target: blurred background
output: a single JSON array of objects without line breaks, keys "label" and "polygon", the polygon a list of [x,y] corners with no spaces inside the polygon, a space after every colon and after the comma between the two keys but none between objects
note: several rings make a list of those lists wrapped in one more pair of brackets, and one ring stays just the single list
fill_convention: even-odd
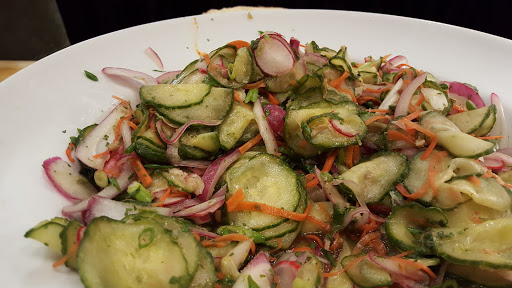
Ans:
[{"label": "blurred background", "polygon": [[479,1],[475,0],[459,1],[439,1],[435,0],[419,1],[376,1],[372,0],[358,1],[306,0],[292,1],[256,1],[210,1],[206,4],[201,1],[193,2],[189,1],[185,2],[166,0],[147,0],[143,1],[117,0],[106,1],[94,0],[83,1],[57,0],[0,0],[2,7],[0,11],[0,36],[2,40],[0,47],[0,60],[37,60],[68,46],[106,33],[133,26],[166,19],[200,14],[212,9],[239,6],[260,6],[302,9],[326,9],[359,11],[397,15],[435,21],[464,27],[512,39],[512,29],[507,24],[510,12],[507,1]]}]

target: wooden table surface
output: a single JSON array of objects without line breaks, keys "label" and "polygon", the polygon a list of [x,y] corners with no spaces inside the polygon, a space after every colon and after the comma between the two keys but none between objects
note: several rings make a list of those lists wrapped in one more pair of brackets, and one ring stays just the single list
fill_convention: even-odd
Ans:
[{"label": "wooden table surface", "polygon": [[0,82],[22,69],[36,62],[34,61],[10,61],[0,60]]}]

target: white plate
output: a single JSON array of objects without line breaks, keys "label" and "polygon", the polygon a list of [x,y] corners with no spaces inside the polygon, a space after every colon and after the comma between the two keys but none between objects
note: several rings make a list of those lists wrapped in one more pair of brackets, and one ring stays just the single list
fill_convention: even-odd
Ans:
[{"label": "white plate", "polygon": [[[106,66],[123,67],[155,74],[155,66],[143,52],[149,45],[160,54],[166,70],[179,70],[196,58],[195,42],[201,51],[210,51],[232,40],[239,39],[249,41],[258,37],[258,30],[274,30],[288,37],[294,36],[304,43],[315,39],[319,45],[335,48],[347,44],[350,57],[359,61],[366,55],[381,56],[389,53],[406,55],[411,65],[433,73],[440,79],[466,82],[477,86],[487,102],[491,91],[500,95],[508,112],[512,111],[512,86],[510,80],[512,41],[486,34],[443,24],[400,17],[350,12],[310,10],[289,10],[285,11],[253,11],[251,20],[246,12],[196,16],[200,31],[196,33],[193,16],[144,25],[101,36],[67,48],[44,59],[23,70],[0,84],[0,93],[3,107],[0,116],[3,134],[0,141],[1,160],[0,174],[0,277],[3,287],[82,287],[77,274],[64,268],[52,269],[51,263],[58,258],[39,243],[23,238],[23,234],[38,222],[60,214],[60,209],[69,203],[55,191],[44,177],[41,165],[45,159],[57,155],[63,157],[70,136],[76,135],[76,127],[83,127],[97,120],[117,102],[110,95],[116,95],[134,101],[138,94],[111,81],[100,72]],[[84,76],[83,69],[98,75],[99,82],[92,82]]]}]

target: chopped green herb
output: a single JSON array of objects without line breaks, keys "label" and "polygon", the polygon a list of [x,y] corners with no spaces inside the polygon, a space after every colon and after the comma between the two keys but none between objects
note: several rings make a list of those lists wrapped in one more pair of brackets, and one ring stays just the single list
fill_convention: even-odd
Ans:
[{"label": "chopped green herb", "polygon": [[159,69],[154,69],[151,71],[158,72],[165,72],[167,71],[157,70]]},{"label": "chopped green herb", "polygon": [[84,70],[84,72],[87,78],[88,78],[93,81],[97,82],[98,80],[97,76],[90,72],[86,70]]},{"label": "chopped green herb", "polygon": [[117,178],[111,177],[109,178],[108,179],[110,184],[112,184],[120,193],[121,191],[121,189],[119,184],[116,179]]},{"label": "chopped green herb", "polygon": [[259,94],[258,92],[258,88],[250,89],[244,101],[245,103],[254,102],[258,99]]}]

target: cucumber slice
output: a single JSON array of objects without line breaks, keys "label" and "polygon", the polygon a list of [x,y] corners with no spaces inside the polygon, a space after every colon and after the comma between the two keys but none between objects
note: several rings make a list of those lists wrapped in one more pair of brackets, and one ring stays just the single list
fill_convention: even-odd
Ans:
[{"label": "cucumber slice", "polygon": [[185,145],[198,148],[211,153],[216,153],[220,147],[219,139],[216,131],[212,131],[212,128],[198,125],[197,126],[191,127],[186,130],[180,138],[179,141],[180,145]]},{"label": "cucumber slice", "polygon": [[351,183],[341,183],[336,187],[343,192],[347,192],[354,196],[360,191],[361,195],[356,195],[361,198],[366,203],[374,203],[383,199],[388,193],[408,172],[408,167],[407,158],[402,154],[395,152],[386,152],[381,154],[377,154],[374,158],[369,161],[359,164],[353,167],[336,178],[343,180],[351,180],[359,187],[350,187]]},{"label": "cucumber slice", "polygon": [[214,121],[223,120],[231,108],[233,101],[233,89],[219,88],[212,87],[210,92],[200,104],[185,108],[176,109],[160,108],[156,108],[159,114],[171,122],[177,124],[184,124],[189,121],[193,120]]},{"label": "cucumber slice", "polygon": [[[360,287],[369,288],[384,286],[388,286],[392,284],[391,278],[390,274],[371,261],[366,257],[360,260],[351,266],[346,272],[352,282]],[[349,263],[355,259],[360,256],[350,255],[343,258],[341,263],[344,267]]]},{"label": "cucumber slice", "polygon": [[296,93],[300,94],[305,92],[311,89],[319,88],[322,84],[320,77],[316,75],[312,75],[306,74],[298,80],[298,86],[296,92]]},{"label": "cucumber slice", "polygon": [[336,55],[329,59],[329,63],[334,67],[342,71],[344,71],[349,72],[351,77],[354,79],[358,78],[357,77],[354,73],[350,60],[347,53],[347,47],[345,46],[341,46],[340,50],[338,51]]},{"label": "cucumber slice", "polygon": [[454,228],[465,228],[476,225],[479,223],[490,220],[501,218],[505,216],[507,212],[500,211],[481,205],[477,204],[476,202],[471,200],[460,204],[453,209],[445,212],[448,222],[447,227]]},{"label": "cucumber slice", "polygon": [[301,287],[307,288],[320,287],[322,276],[323,268],[323,264],[318,259],[315,255],[309,252],[305,252],[307,253],[306,260],[297,271],[296,278],[293,283],[294,288],[297,284],[300,288]]},{"label": "cucumber slice", "polygon": [[210,93],[211,86],[206,84],[160,84],[156,85],[146,85],[141,87],[139,93],[141,99],[144,104],[152,105],[153,107],[168,108],[184,108],[199,104],[202,102],[206,95]]},{"label": "cucumber slice", "polygon": [[438,255],[453,263],[458,264],[485,267],[496,269],[503,268],[512,269],[512,252],[510,244],[512,241],[512,218],[503,218],[494,220],[487,221],[480,224],[463,229],[455,228],[434,228],[430,232],[425,234],[425,243],[433,248],[434,252]]},{"label": "cucumber slice", "polygon": [[491,105],[491,112],[489,116],[485,122],[483,123],[481,127],[472,133],[476,136],[484,136],[488,135],[494,126],[494,125],[497,120],[496,111],[497,111],[495,105]]},{"label": "cucumber slice", "polygon": [[[290,233],[292,233],[298,230],[300,223],[296,221],[286,220],[278,226],[259,231],[262,234],[266,241],[270,241],[270,240],[283,237]],[[302,184],[298,183],[299,187],[302,191],[301,192],[299,205],[295,211],[297,213],[302,213],[305,211],[307,204],[306,192],[302,188]]]},{"label": "cucumber slice", "polygon": [[[492,122],[491,129],[496,119],[496,108],[494,104],[489,106],[480,108],[447,116],[447,118],[455,124],[459,128],[461,132],[468,134],[472,134],[490,120],[489,123]],[[478,135],[474,134],[477,136],[484,136],[482,135]],[[493,119],[489,119],[490,116]],[[481,131],[486,130],[485,128]]]},{"label": "cucumber slice", "polygon": [[503,288],[512,286],[512,282],[510,279],[510,275],[511,271],[506,269],[493,269],[482,267],[471,266],[467,265],[449,264],[446,271],[447,273],[488,287],[503,287]]},{"label": "cucumber slice", "polygon": [[101,287],[161,287],[181,287],[188,286],[193,277],[187,273],[187,263],[180,248],[173,238],[171,233],[166,230],[156,221],[149,219],[142,219],[129,223],[113,220],[106,217],[99,217],[93,219],[88,225],[77,253],[77,264],[80,277],[85,286],[90,288]]},{"label": "cucumber slice", "polygon": [[289,101],[287,105],[287,109],[288,111],[292,110],[296,110],[305,107],[314,103],[320,102],[324,100],[323,95],[322,97],[323,93],[320,88],[316,88],[318,89],[310,89],[303,93],[295,94],[292,95],[291,101]]},{"label": "cucumber slice", "polygon": [[162,145],[158,138],[152,130],[147,130],[137,137],[134,143],[134,149],[141,157],[145,159],[153,162],[164,163],[168,163],[166,155],[166,147]]},{"label": "cucumber slice", "polygon": [[233,64],[233,68],[232,73],[236,82],[243,84],[248,84],[253,74],[254,68],[253,70],[254,64],[253,56],[251,50],[247,47],[241,47],[237,52],[235,60]]},{"label": "cucumber slice", "polygon": [[60,255],[62,250],[62,246],[60,236],[59,238],[60,233],[64,230],[65,226],[61,224],[46,220],[40,223],[25,233],[24,237],[33,239],[42,243]]},{"label": "cucumber slice", "polygon": [[197,64],[199,60],[194,60],[185,67],[180,74],[177,75],[175,79],[173,79],[171,83],[174,84],[179,84],[183,82],[184,78],[188,77],[187,76],[195,71],[197,71],[196,64]]},{"label": "cucumber slice", "polygon": [[[224,87],[236,89],[242,87],[245,83],[236,81],[236,73],[241,73],[240,74],[241,78],[246,78],[247,74],[250,76],[246,80],[247,82],[252,74],[252,68],[249,64],[252,66],[252,60],[251,55],[243,52],[239,55],[235,46],[231,45],[226,45],[216,50],[211,58],[211,60],[207,67],[208,75],[218,83]],[[236,59],[240,57],[238,63],[236,63]],[[241,71],[238,72],[234,69],[238,69]]]},{"label": "cucumber slice", "polygon": [[412,250],[420,254],[428,254],[430,251],[422,245],[421,238],[422,232],[427,229],[433,227],[446,226],[448,220],[444,213],[439,208],[426,208],[416,203],[412,202],[401,206],[394,207],[385,224],[385,228],[387,237],[393,245],[404,251],[408,251]]},{"label": "cucumber slice", "polygon": [[254,112],[249,108],[235,101],[231,110],[224,120],[218,127],[218,133],[219,137],[220,145],[226,151],[231,149],[235,146],[250,123],[255,121]]},{"label": "cucumber slice", "polygon": [[[72,220],[67,225],[62,231],[59,235],[61,240],[62,250],[62,255],[66,255],[69,249],[71,249],[75,244],[77,240],[77,235],[78,231],[82,225],[78,221]],[[76,254],[68,259],[65,263],[66,266],[73,269],[77,270],[76,258]]]},{"label": "cucumber slice", "polygon": [[192,288],[210,288],[214,286],[217,280],[217,275],[215,270],[214,261],[211,254],[205,249],[201,247],[200,251],[201,251],[198,269],[189,287]]},{"label": "cucumber slice", "polygon": [[[303,193],[303,189],[296,173],[284,162],[278,157],[265,153],[260,153],[251,158],[250,160],[240,166],[229,169],[226,176],[226,180],[228,187],[228,192],[225,197],[228,199],[240,188],[244,191],[246,200],[262,203],[291,211],[295,211],[299,205]],[[287,220],[280,217],[273,216],[255,212],[228,212],[228,216],[230,225],[243,226],[257,231],[277,226]]]},{"label": "cucumber slice", "polygon": [[206,80],[207,74],[206,73],[202,73],[198,70],[194,70],[186,76],[180,81],[180,84],[198,84],[205,83],[205,78]]}]

